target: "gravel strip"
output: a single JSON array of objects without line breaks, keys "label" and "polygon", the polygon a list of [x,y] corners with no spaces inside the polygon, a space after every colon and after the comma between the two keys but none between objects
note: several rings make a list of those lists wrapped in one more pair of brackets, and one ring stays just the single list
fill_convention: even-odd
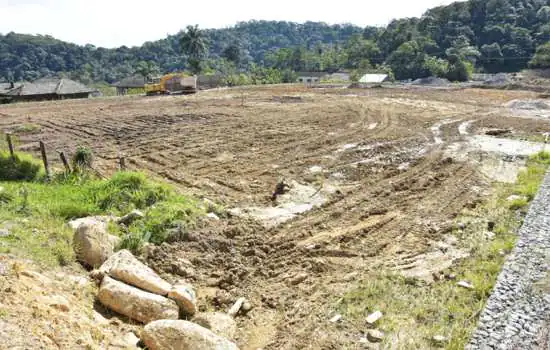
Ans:
[{"label": "gravel strip", "polygon": [[545,177],[537,195],[531,205],[522,227],[519,232],[519,238],[516,246],[506,261],[491,295],[484,310],[481,315],[478,326],[466,348],[467,350],[482,349],[539,349],[550,350],[550,277],[547,273],[550,265],[550,171]]}]

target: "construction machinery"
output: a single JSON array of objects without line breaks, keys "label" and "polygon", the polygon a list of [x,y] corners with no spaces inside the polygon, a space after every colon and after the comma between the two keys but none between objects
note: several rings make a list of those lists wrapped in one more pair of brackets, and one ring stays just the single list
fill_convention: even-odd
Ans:
[{"label": "construction machinery", "polygon": [[155,95],[187,94],[192,94],[197,92],[197,76],[190,76],[184,73],[171,73],[162,76],[149,79],[145,86],[145,91],[148,96]]}]

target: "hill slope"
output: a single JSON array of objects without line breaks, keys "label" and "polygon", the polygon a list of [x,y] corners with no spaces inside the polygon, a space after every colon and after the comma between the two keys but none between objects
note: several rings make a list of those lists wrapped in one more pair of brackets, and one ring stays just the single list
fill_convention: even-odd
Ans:
[{"label": "hill slope", "polygon": [[[470,0],[430,9],[420,18],[409,18],[392,21],[386,28],[367,27],[361,28],[351,25],[330,25],[314,22],[299,24],[290,22],[256,21],[243,22],[229,28],[205,30],[210,44],[208,66],[215,70],[220,68],[220,55],[230,44],[240,49],[241,69],[250,69],[250,63],[285,69],[333,70],[342,68],[357,69],[385,63],[391,67],[398,78],[419,77],[434,74],[450,65],[453,70],[458,57],[468,60],[485,72],[516,71],[526,67],[538,46],[550,41],[550,0]],[[73,77],[85,82],[96,81],[112,82],[135,72],[140,61],[151,61],[162,72],[184,69],[186,64],[179,43],[182,33],[132,48],[124,47],[113,49],[97,48],[91,45],[81,46],[63,42],[48,36],[34,36],[11,33],[0,37],[0,79],[32,79],[61,72],[71,72]],[[291,48],[285,52],[278,49]]]}]

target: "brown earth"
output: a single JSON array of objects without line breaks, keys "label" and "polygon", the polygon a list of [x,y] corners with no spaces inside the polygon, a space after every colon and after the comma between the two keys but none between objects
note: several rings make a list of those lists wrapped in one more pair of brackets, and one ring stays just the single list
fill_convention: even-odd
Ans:
[{"label": "brown earth", "polygon": [[[338,189],[324,205],[275,228],[267,229],[255,221],[231,216],[220,221],[206,221],[183,242],[149,249],[147,256],[151,265],[163,273],[183,276],[198,288],[201,308],[226,310],[238,297],[246,296],[254,308],[246,315],[238,318],[240,330],[237,341],[242,349],[355,348],[364,329],[355,329],[344,323],[331,323],[340,298],[358,280],[375,270],[396,268],[413,263],[453,228],[455,217],[465,208],[474,206],[482,200],[489,183],[477,169],[475,163],[449,158],[444,151],[450,143],[465,141],[458,128],[462,122],[475,121],[468,130],[470,134],[483,133],[487,128],[512,129],[516,135],[532,135],[550,130],[550,120],[515,118],[503,105],[510,100],[536,98],[536,93],[485,90],[385,89],[356,90],[340,89],[307,89],[300,87],[282,86],[202,92],[196,96],[119,98],[10,105],[0,108],[0,129],[11,130],[17,126],[31,123],[41,126],[39,131],[19,135],[20,148],[38,154],[37,141],[42,138],[46,142],[50,158],[58,168],[57,151],[71,152],[79,143],[94,149],[97,172],[106,175],[116,170],[119,156],[124,155],[128,168],[142,170],[173,183],[183,192],[208,198],[227,207],[271,206],[271,193],[281,177],[318,188],[330,185]],[[322,172],[312,173],[310,167],[322,167]]]}]

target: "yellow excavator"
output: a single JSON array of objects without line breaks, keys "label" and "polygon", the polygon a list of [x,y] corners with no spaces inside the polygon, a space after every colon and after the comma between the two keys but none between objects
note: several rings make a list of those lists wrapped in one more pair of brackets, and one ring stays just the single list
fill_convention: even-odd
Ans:
[{"label": "yellow excavator", "polygon": [[197,92],[197,76],[190,76],[184,73],[171,73],[158,77],[150,78],[145,85],[145,91],[147,96],[160,95],[183,94],[192,94]]}]

